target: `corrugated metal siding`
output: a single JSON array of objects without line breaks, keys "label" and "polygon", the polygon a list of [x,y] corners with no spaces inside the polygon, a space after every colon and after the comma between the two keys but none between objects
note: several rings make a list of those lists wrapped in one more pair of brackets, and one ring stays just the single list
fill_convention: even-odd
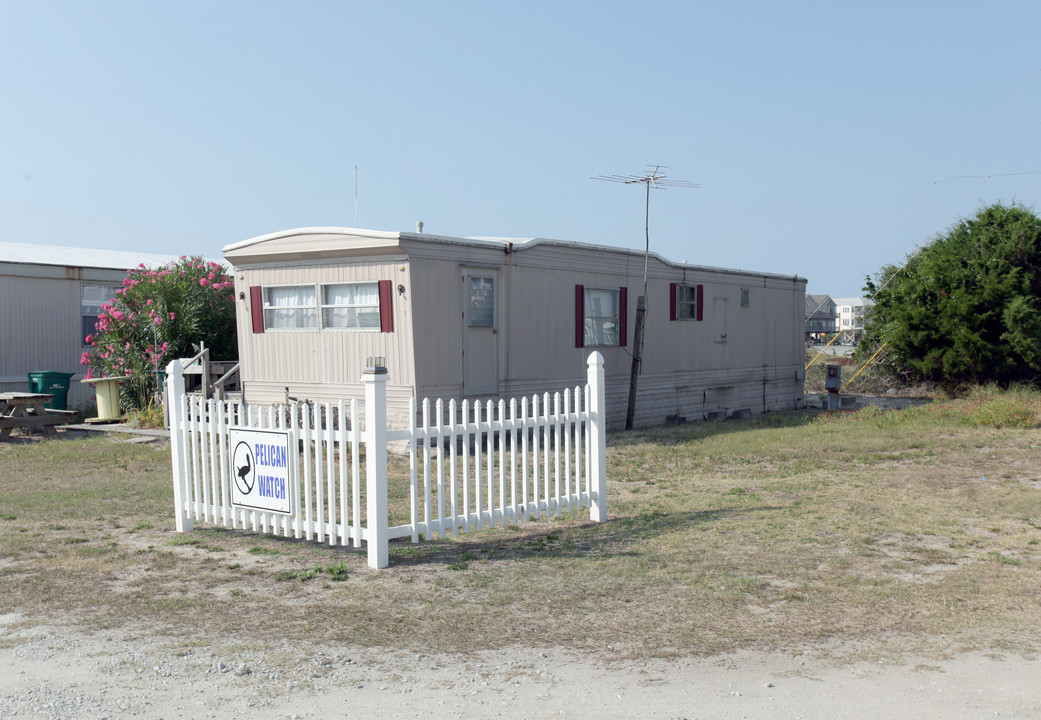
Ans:
[{"label": "corrugated metal siding", "polygon": [[[721,413],[726,418],[736,410],[748,409],[753,416],[764,412],[791,409],[802,406],[803,384],[800,373],[801,365],[775,368],[733,368],[725,370],[640,375],[634,425],[638,427],[663,425],[670,416],[683,417],[690,422],[705,420],[710,413]],[[625,373],[611,372],[606,387],[609,428],[614,430],[624,427],[628,401],[630,365],[625,365]],[[542,395],[585,384],[586,377],[574,375],[552,381],[542,380],[518,381],[513,383],[511,397]]]},{"label": "corrugated metal siding", "polygon": [[[424,397],[459,397],[460,293],[458,286],[461,266],[500,262],[500,395],[509,396],[540,394],[584,383],[585,360],[594,348],[604,356],[611,427],[621,427],[625,420],[637,299],[642,290],[642,259],[587,251],[580,248],[543,246],[516,255],[511,273],[509,259],[483,251],[469,256],[458,248],[452,257],[414,262],[417,290],[428,316],[417,327],[417,344],[423,358],[437,358],[417,368],[419,392]],[[801,403],[801,306],[804,281],[745,273],[669,267],[652,259],[648,269],[649,285],[644,357],[635,421],[637,425],[662,424],[670,414],[699,420],[709,413],[747,409],[753,412],[791,408]],[[625,285],[629,290],[628,347],[575,348],[573,340],[575,318],[573,285],[614,289]],[[669,321],[669,282],[704,285],[705,313],[703,321]],[[742,289],[748,289],[749,306],[741,307]],[[720,328],[726,328],[726,342],[716,342]],[[725,322],[712,313],[726,312]]]},{"label": "corrugated metal siding", "polygon": [[414,317],[413,330],[416,350],[415,384],[421,397],[428,396],[435,387],[441,397],[458,397],[462,391],[462,306],[461,269],[457,260],[425,257],[410,257]]},{"label": "corrugated metal siding", "polygon": [[[605,357],[610,422],[613,428],[624,423],[638,298],[643,290],[643,256],[575,245],[540,244],[509,254],[506,245],[426,242],[401,235],[401,249],[407,253],[405,307],[394,316],[412,321],[394,328],[400,347],[387,348],[388,364],[392,384],[414,385],[418,397],[460,397],[462,390],[462,273],[465,266],[498,268],[497,317],[500,381],[498,395],[515,396],[553,391],[585,382],[586,358],[594,348]],[[636,417],[637,425],[661,424],[669,414],[697,419],[708,413],[749,409],[752,413],[793,407],[802,402],[802,332],[805,280],[800,278],[668,264],[652,256],[648,268],[648,305],[644,359]],[[318,333],[293,333],[296,340],[249,335],[249,312],[240,308],[240,335],[247,382],[278,384],[280,377],[296,383],[349,383],[357,380],[327,371],[328,364],[341,357],[349,368],[371,353],[361,338],[343,336],[338,344],[322,341]],[[574,348],[575,284],[596,288],[628,288],[628,347]],[[350,258],[326,267],[266,268],[247,271],[244,285],[293,283],[337,267],[354,273],[363,263]],[[669,283],[704,285],[704,320],[669,321]],[[749,291],[748,307],[741,307],[742,288]],[[246,361],[260,351],[268,356]]]},{"label": "corrugated metal siding", "polygon": [[[322,403],[330,402],[335,405],[341,398],[348,402],[353,398],[359,398],[359,412],[364,413],[364,386],[361,382],[340,384],[330,383],[296,383],[291,387],[290,398]],[[390,427],[404,427],[408,416],[409,400],[414,396],[412,387],[394,384],[392,379],[387,385],[387,410]],[[275,405],[284,403],[286,398],[284,383],[276,382],[253,381],[247,386],[246,402],[256,405]]]},{"label": "corrugated metal siding", "polygon": [[[79,361],[84,349],[81,342],[81,281],[71,279],[55,279],[2,275],[0,281],[0,392],[28,392],[27,372],[50,371],[74,373],[67,398],[69,408],[80,407],[95,396],[93,389],[78,382],[84,370]],[[118,272],[113,277],[122,277]]]}]

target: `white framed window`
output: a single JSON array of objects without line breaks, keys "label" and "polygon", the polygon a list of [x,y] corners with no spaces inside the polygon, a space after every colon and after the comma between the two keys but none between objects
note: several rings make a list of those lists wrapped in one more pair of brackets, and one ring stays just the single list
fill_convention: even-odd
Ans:
[{"label": "white framed window", "polygon": [[380,296],[377,282],[364,282],[362,283],[349,283],[327,284],[321,286],[322,300],[321,310],[322,328],[380,330]]},{"label": "white framed window", "polygon": [[111,301],[115,296],[122,286],[117,284],[113,285],[82,283],[81,288],[81,332],[80,341],[83,346],[87,346],[91,344],[86,342],[86,337],[92,335],[95,331],[95,326],[102,311],[102,305]]},{"label": "white framed window", "polygon": [[696,287],[690,286],[678,285],[676,289],[676,313],[677,319],[684,320],[694,320],[697,316]]},{"label": "white framed window", "polygon": [[750,288],[741,288],[741,307],[750,307]]},{"label": "white framed window", "polygon": [[315,285],[265,286],[262,291],[263,303],[263,322],[265,330],[317,329],[318,321]]},{"label": "white framed window", "polygon": [[584,307],[584,346],[619,346],[619,289],[605,289],[585,288]]},{"label": "white framed window", "polygon": [[703,285],[689,285],[678,283],[670,283],[669,310],[669,321],[686,320],[702,321],[703,317]]}]

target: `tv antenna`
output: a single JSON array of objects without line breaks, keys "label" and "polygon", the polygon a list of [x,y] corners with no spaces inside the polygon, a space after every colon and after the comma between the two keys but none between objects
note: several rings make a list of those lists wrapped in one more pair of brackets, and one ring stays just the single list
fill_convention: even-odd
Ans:
[{"label": "tv antenna", "polygon": [[698,188],[701,184],[689,181],[669,179],[663,171],[668,166],[658,165],[647,165],[648,171],[642,175],[602,175],[591,178],[606,181],[629,185],[643,184],[645,188],[645,251],[643,281],[644,286],[643,293],[638,299],[636,323],[634,334],[634,349],[625,429],[632,429],[635,408],[637,386],[642,360],[644,322],[646,311],[647,279],[649,255],[649,198],[651,189],[665,189],[669,187],[686,188]]},{"label": "tv antenna", "polygon": [[668,166],[658,165],[648,166],[648,172],[643,175],[598,175],[594,179],[629,185],[643,184],[646,190],[645,207],[645,246],[644,283],[644,295],[646,295],[647,285],[647,268],[649,252],[649,198],[651,189],[666,189],[670,187],[687,188],[699,188],[701,184],[689,181],[669,179],[663,171]]}]

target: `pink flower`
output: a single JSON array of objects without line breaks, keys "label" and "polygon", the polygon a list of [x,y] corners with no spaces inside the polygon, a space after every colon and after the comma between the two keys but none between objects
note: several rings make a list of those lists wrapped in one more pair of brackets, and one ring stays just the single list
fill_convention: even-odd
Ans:
[{"label": "pink flower", "polygon": [[175,318],[175,313],[171,312],[169,314],[169,318],[170,320],[174,320]]},{"label": "pink flower", "polygon": [[205,286],[209,285],[209,280],[206,278],[200,278],[199,282],[201,286]]},{"label": "pink flower", "polygon": [[88,334],[85,339],[85,343],[88,344],[92,344],[93,342],[93,336],[92,334]]}]

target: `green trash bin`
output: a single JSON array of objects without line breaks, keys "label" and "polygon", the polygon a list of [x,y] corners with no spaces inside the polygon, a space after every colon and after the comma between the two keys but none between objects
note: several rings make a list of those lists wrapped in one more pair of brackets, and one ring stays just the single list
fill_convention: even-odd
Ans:
[{"label": "green trash bin", "polygon": [[52,394],[53,398],[45,404],[46,409],[67,410],[67,396],[70,386],[70,380],[74,373],[69,373],[49,371],[31,372],[27,374],[30,393]]}]

